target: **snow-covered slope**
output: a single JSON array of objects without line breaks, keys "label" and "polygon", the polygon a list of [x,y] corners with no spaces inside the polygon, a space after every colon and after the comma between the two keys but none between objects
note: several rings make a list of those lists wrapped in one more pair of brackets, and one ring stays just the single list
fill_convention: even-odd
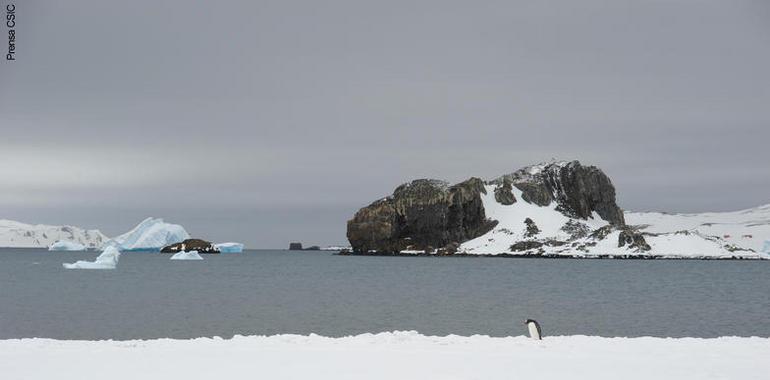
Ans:
[{"label": "snow-covered slope", "polygon": [[715,212],[691,214],[674,214],[651,212],[629,212],[625,214],[627,224],[640,226],[643,231],[650,233],[667,233],[684,230],[708,236],[719,237],[723,244],[731,244],[756,251],[762,251],[765,241],[770,239],[770,203],[759,207],[733,212]]},{"label": "snow-covered slope", "polygon": [[[482,199],[487,216],[499,222],[492,230],[485,234],[462,244],[457,252],[466,254],[540,256],[666,258],[725,258],[770,259],[770,254],[760,252],[765,240],[770,238],[770,205],[742,211],[725,213],[681,214],[641,213],[625,213],[626,228],[611,225],[595,214],[587,219],[569,217],[560,212],[556,203],[541,207],[523,200],[521,193],[516,187],[512,191],[518,201],[510,205],[503,205],[496,201],[494,194],[496,185],[488,185]],[[527,218],[532,222],[528,228]]]},{"label": "snow-covered slope", "polygon": [[105,244],[116,247],[122,251],[155,251],[172,244],[179,243],[191,237],[181,225],[166,223],[160,218],[155,218],[149,217],[128,232],[112,239]]},{"label": "snow-covered slope", "polygon": [[34,225],[8,220],[0,220],[0,247],[32,247],[41,248],[48,247],[57,241],[61,240],[81,244],[89,248],[95,249],[100,247],[109,239],[98,230],[88,230],[72,226]]}]

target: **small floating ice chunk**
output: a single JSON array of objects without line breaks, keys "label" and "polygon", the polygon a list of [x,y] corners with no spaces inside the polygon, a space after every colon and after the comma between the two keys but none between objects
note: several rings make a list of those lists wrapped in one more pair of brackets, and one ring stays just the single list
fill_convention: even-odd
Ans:
[{"label": "small floating ice chunk", "polygon": [[244,248],[244,244],[240,243],[232,242],[226,242],[224,243],[220,243],[213,245],[222,253],[241,253]]},{"label": "small floating ice chunk", "polygon": [[82,244],[70,241],[62,240],[58,240],[49,246],[48,251],[83,251],[87,248]]},{"label": "small floating ice chunk", "polygon": [[115,247],[107,246],[94,262],[84,261],[78,261],[74,263],[63,263],[64,268],[69,269],[115,269],[119,260],[120,252]]},{"label": "small floating ice chunk", "polygon": [[198,251],[192,250],[194,251],[181,251],[173,255],[170,259],[171,260],[203,260],[203,258],[199,255]]}]

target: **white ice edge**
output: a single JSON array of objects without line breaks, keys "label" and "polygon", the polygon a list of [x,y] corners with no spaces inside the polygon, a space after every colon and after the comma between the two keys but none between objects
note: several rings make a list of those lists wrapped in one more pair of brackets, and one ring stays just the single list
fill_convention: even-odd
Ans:
[{"label": "white ice edge", "polygon": [[475,379],[562,379],[566,378],[625,379],[725,378],[760,379],[770,372],[770,338],[750,337],[692,338],[606,338],[591,336],[548,336],[540,342],[521,336],[510,337],[468,336],[426,336],[413,331],[396,331],[334,338],[315,335],[236,336],[230,339],[213,338],[112,341],[67,341],[35,338],[0,341],[0,373],[4,378],[49,379],[80,379],[95,378],[128,379],[136,378],[149,379],[271,378],[322,379],[421,379],[432,378]]}]

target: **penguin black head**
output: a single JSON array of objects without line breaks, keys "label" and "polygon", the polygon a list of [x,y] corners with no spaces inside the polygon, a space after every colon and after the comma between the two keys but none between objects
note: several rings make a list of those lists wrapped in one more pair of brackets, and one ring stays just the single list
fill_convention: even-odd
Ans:
[{"label": "penguin black head", "polygon": [[524,324],[526,325],[529,331],[530,335],[530,337],[534,339],[541,340],[542,338],[542,333],[541,328],[539,324],[536,320],[531,319],[527,319]]}]

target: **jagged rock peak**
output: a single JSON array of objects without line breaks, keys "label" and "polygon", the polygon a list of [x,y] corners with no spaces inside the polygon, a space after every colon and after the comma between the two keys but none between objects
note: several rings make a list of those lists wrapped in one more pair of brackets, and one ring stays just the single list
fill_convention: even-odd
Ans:
[{"label": "jagged rock peak", "polygon": [[556,161],[528,166],[506,175],[496,178],[488,183],[502,187],[507,182],[511,183],[522,192],[522,197],[525,201],[542,206],[549,205],[552,201],[556,201],[560,210],[566,215],[584,219],[590,217],[594,211],[603,219],[613,224],[621,226],[625,224],[623,213],[616,203],[615,189],[607,175],[600,169],[594,166],[584,166],[578,161]]}]

